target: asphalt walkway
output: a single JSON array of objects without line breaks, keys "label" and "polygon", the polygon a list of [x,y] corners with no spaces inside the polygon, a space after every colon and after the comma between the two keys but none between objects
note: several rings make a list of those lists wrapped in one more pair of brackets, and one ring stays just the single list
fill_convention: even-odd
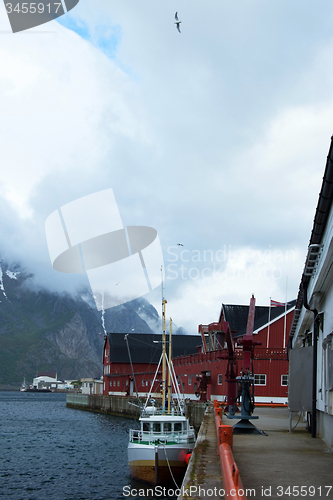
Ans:
[{"label": "asphalt walkway", "polygon": [[[321,438],[314,438],[306,431],[305,424],[301,419],[297,425],[298,416],[292,421],[293,426],[298,425],[289,433],[289,414],[287,408],[268,408],[256,408],[254,415],[260,416],[258,420],[252,421],[255,426],[265,432],[266,436],[242,434],[233,436],[233,455],[238,467],[247,500],[251,498],[290,500],[297,497],[307,499],[333,499],[333,453]],[[219,458],[217,454],[217,440],[214,415],[212,410],[205,415],[197,440],[196,451],[191,459],[187,473],[184,479],[183,486],[192,487],[185,495],[180,495],[179,499],[186,499],[206,500],[210,498],[219,500],[223,498],[219,493],[223,488]],[[237,421],[228,419],[223,415],[223,424],[234,425]]]},{"label": "asphalt walkway", "polygon": [[[312,438],[310,433],[306,432],[306,425],[301,418],[298,424],[298,417],[293,419],[292,424],[295,428],[289,433],[289,416],[288,409],[283,407],[269,408],[257,408],[254,413],[260,419],[251,421],[259,429],[265,432],[267,436],[243,434],[233,436],[233,455],[239,469],[244,488],[247,492],[247,498],[254,498],[291,499],[298,496],[307,499],[333,498],[333,453],[321,438]],[[223,416],[223,424],[228,424],[232,421]]]}]

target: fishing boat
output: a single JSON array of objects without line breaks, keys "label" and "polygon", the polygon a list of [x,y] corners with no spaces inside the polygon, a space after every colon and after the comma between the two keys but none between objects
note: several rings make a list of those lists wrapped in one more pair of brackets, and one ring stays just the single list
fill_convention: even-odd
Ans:
[{"label": "fishing boat", "polygon": [[26,392],[28,388],[27,383],[26,385],[25,377],[24,380],[20,388],[21,393],[22,392]]},{"label": "fishing boat", "polygon": [[[186,471],[188,461],[195,444],[195,432],[188,419],[185,415],[185,405],[184,398],[180,393],[171,359],[171,318],[170,322],[169,357],[166,356],[165,321],[165,301],[163,301],[163,327],[162,354],[148,395],[140,413],[140,429],[131,429],[129,438],[128,451],[128,457],[130,473],[133,478],[155,485],[166,484],[172,481],[178,486]],[[159,409],[151,394],[162,362],[162,403]],[[166,391],[166,375],[168,371],[168,387]]]}]

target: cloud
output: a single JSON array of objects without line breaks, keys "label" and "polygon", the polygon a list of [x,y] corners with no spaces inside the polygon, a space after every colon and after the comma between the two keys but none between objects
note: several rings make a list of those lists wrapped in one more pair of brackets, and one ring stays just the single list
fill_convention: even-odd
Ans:
[{"label": "cloud", "polygon": [[132,140],[141,135],[142,127],[139,122],[140,112],[135,102],[135,90],[128,77],[102,54],[77,35],[55,23],[55,33],[37,37],[25,37],[25,44],[21,38],[10,38],[8,44],[0,49],[2,98],[1,106],[3,111],[0,129],[2,140],[2,160],[6,167],[2,180],[3,195],[26,210],[32,189],[49,174],[54,172],[87,171],[95,175],[108,152],[120,137]]},{"label": "cloud", "polygon": [[178,279],[178,285],[174,299],[168,305],[167,314],[177,318],[182,318],[182,325],[192,334],[197,333],[197,325],[210,323],[218,321],[222,303],[229,304],[247,304],[254,293],[257,305],[269,305],[269,298],[282,301],[295,299],[295,286],[298,282],[302,268],[301,264],[303,256],[297,249],[284,251],[278,248],[256,249],[252,247],[242,247],[235,249],[229,248],[222,248],[220,252],[194,252],[184,255],[175,262],[169,263],[166,267],[167,280],[166,285],[167,290],[171,279]]},{"label": "cloud", "polygon": [[[47,25],[45,34],[0,35],[7,42],[0,47],[1,164],[2,254],[20,259],[33,267],[37,281],[57,290],[74,288],[68,276],[52,271],[45,242],[44,223],[48,215],[66,203],[106,188],[113,189],[124,225],[151,226],[157,230],[161,241],[166,267],[171,264],[168,249],[182,242],[185,258],[208,250],[215,256],[213,262],[182,262],[178,247],[177,276],[166,272],[165,293],[176,324],[195,330],[197,323],[216,321],[221,303],[247,302],[253,292],[258,302],[268,303],[268,296],[284,301],[286,275],[291,298],[296,296],[332,131],[333,100],[330,62],[333,51],[331,29],[333,7],[328,4],[325,10],[296,1],[291,4],[255,1],[242,6],[212,0],[207,6],[187,0],[179,7],[176,3],[95,1],[81,3],[68,15]],[[281,278],[269,277],[259,271],[266,266],[261,256],[257,262],[246,257],[251,251],[265,256],[268,252],[296,253],[295,262],[280,262]],[[177,9],[182,21],[182,34],[176,32],[173,14]],[[158,290],[146,296],[159,310],[160,294]],[[180,274],[180,263],[195,268],[191,276]],[[226,247],[233,254],[220,263],[216,257]],[[8,29],[5,13],[0,11],[0,29]],[[205,266],[212,270],[214,261],[220,272],[202,275]]]}]

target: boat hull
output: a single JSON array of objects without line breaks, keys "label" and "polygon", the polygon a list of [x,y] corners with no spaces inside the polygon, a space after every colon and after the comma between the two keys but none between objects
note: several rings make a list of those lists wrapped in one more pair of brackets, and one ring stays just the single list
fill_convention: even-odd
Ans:
[{"label": "boat hull", "polygon": [[172,482],[174,478],[178,485],[182,480],[186,471],[187,465],[186,458],[188,453],[192,451],[193,445],[160,445],[140,444],[130,443],[128,447],[128,454],[130,473],[133,478],[142,481],[155,485],[160,484],[166,484]]}]

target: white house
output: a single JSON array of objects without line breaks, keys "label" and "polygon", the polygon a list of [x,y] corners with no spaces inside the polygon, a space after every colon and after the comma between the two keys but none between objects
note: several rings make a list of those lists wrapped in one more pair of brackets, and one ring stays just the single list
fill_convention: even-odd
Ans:
[{"label": "white house", "polygon": [[289,343],[288,347],[290,363],[289,382],[289,409],[294,412],[303,410],[308,413],[308,425],[313,437],[320,436],[331,446],[333,446],[333,142],[331,137],[331,143],[315,216],[305,264],[301,279],[294,317],[289,336]]},{"label": "white house", "polygon": [[82,378],[81,381],[82,385],[81,386],[81,390],[82,394],[95,394],[99,395],[103,394],[103,382],[102,378],[100,379],[86,378]]}]

